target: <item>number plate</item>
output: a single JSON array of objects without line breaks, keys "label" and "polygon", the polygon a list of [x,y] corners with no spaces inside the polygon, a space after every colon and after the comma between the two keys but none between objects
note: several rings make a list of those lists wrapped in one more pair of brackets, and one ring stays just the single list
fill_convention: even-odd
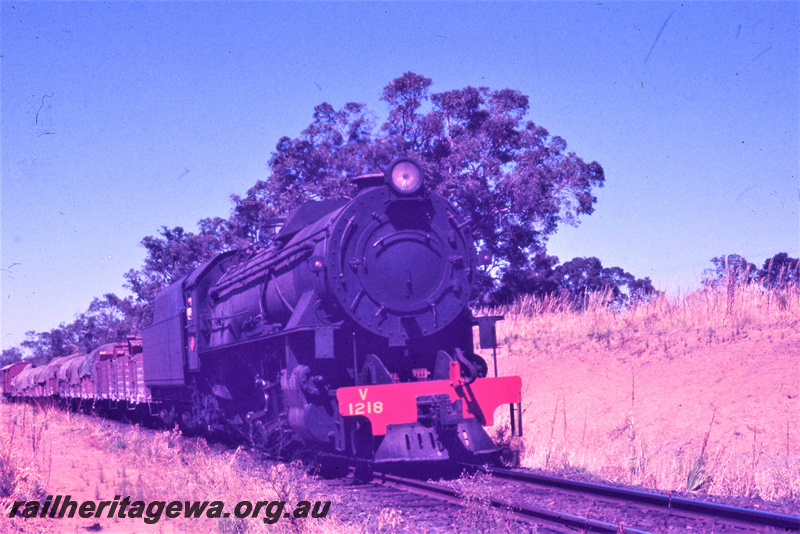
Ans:
[{"label": "number plate", "polygon": [[502,404],[517,403],[521,401],[521,378],[517,376],[491,378],[479,378],[468,386],[453,386],[448,380],[348,387],[337,389],[337,399],[340,413],[344,416],[365,416],[372,422],[373,435],[386,435],[386,425],[417,422],[417,397],[424,395],[448,394],[451,402],[463,398],[463,414],[465,418],[477,417],[484,426],[493,426],[494,411]]}]

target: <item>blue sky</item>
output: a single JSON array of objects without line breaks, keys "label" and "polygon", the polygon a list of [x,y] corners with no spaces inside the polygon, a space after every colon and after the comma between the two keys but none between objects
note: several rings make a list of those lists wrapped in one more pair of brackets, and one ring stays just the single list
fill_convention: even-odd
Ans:
[{"label": "blue sky", "polygon": [[389,81],[409,70],[432,78],[434,93],[470,85],[516,89],[530,96],[530,119],[567,140],[569,150],[604,165],[607,186],[597,191],[596,211],[577,228],[565,227],[550,239],[549,252],[565,261],[577,256],[595,256],[671,291],[695,287],[710,257],[739,252],[758,265],[779,251],[798,257],[799,54],[800,8],[798,2],[672,3],[451,3],[18,2],[3,0],[0,50],[2,158],[0,280],[1,348],[18,345],[27,330],[48,330],[84,311],[93,297],[109,292],[125,294],[123,272],[141,265],[145,253],[139,242],[163,225],[195,231],[198,218],[229,215],[231,194],[241,194],[267,174],[267,160],[280,136],[295,136],[310,122],[314,106],[326,100],[337,108],[349,101],[364,102],[381,118],[387,109],[377,98]]}]

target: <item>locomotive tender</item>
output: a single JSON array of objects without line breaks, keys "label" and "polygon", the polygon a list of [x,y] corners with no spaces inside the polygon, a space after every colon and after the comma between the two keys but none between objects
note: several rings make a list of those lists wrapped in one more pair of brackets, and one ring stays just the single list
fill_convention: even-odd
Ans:
[{"label": "locomotive tender", "polygon": [[[494,347],[495,317],[475,319],[467,306],[476,277],[477,256],[469,225],[449,202],[426,187],[420,166],[409,158],[399,158],[385,172],[353,178],[359,189],[354,198],[306,202],[288,215],[270,248],[224,252],[166,288],[155,298],[153,323],[143,330],[141,340],[105,347],[71,366],[87,370],[75,380],[93,382],[92,392],[66,387],[84,398],[124,401],[129,407],[146,405],[166,423],[200,431],[241,430],[256,444],[277,452],[290,441],[301,441],[331,459],[354,459],[386,466],[449,461],[488,461],[499,453],[483,427],[493,425],[497,407],[512,404],[512,427],[521,430],[521,379],[516,376],[487,378],[487,365],[473,350],[473,326],[478,326],[482,348]],[[38,373],[27,368],[11,381],[12,395],[27,395],[14,389]],[[118,376],[114,393],[110,393],[110,370],[98,371],[104,363]],[[95,385],[105,372],[105,387]]]}]

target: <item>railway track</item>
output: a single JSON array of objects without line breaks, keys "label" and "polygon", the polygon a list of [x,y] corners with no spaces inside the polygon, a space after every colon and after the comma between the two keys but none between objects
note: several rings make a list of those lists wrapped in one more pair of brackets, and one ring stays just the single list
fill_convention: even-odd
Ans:
[{"label": "railway track", "polygon": [[[546,528],[546,532],[588,532],[610,534],[646,534],[645,531],[638,530],[544,508],[526,505],[500,498],[491,498],[489,505],[493,508],[504,511],[512,520]],[[463,497],[458,490],[442,484],[427,482],[384,474],[376,474],[376,483],[383,484],[389,484],[407,491],[458,505],[463,505]]]},{"label": "railway track", "polygon": [[[492,496],[484,505],[502,511],[507,518],[517,522],[537,525],[538,532],[585,532],[619,534],[705,532],[800,532],[800,517],[741,508],[661,494],[651,493],[505,469],[483,468],[480,470],[500,483],[493,484]],[[375,484],[390,486],[423,496],[457,505],[464,505],[462,492],[451,484],[426,482],[376,472]]]},{"label": "railway track", "polygon": [[730,524],[732,528],[745,527],[751,530],[756,529],[765,531],[800,532],[800,517],[731,506],[705,501],[694,500],[675,496],[604,485],[500,468],[487,467],[482,469],[494,478],[517,481],[525,484],[583,495],[591,496],[611,502],[634,504],[651,510],[662,515],[670,513],[677,517],[684,517],[699,520],[713,520],[722,524]]}]

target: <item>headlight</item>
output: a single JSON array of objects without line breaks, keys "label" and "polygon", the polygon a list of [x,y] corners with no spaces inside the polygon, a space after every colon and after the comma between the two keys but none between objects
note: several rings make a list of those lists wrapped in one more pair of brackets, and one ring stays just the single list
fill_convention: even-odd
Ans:
[{"label": "headlight", "polygon": [[392,186],[398,193],[405,194],[410,194],[414,193],[420,189],[422,185],[422,172],[418,165],[412,161],[403,159],[397,162],[391,168],[390,180]]}]

